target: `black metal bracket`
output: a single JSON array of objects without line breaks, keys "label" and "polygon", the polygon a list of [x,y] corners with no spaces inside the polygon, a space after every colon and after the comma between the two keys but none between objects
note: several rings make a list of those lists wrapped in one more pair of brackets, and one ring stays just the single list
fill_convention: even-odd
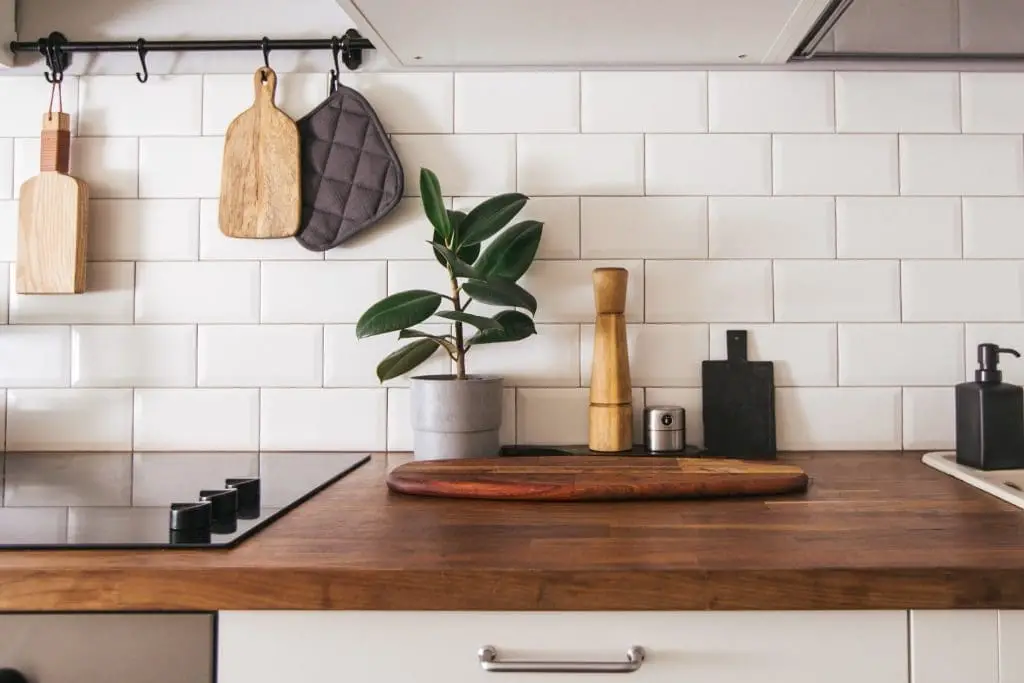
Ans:
[{"label": "black metal bracket", "polygon": [[342,49],[341,53],[342,61],[349,70],[356,70],[362,65],[363,59],[363,50],[362,41],[365,41],[356,29],[348,29],[342,37],[341,42]]},{"label": "black metal bracket", "polygon": [[54,31],[46,38],[40,38],[36,43],[38,51],[43,55],[49,72],[45,75],[48,83],[60,83],[63,79],[63,74],[71,62],[71,55],[63,49],[68,42],[64,34]]}]

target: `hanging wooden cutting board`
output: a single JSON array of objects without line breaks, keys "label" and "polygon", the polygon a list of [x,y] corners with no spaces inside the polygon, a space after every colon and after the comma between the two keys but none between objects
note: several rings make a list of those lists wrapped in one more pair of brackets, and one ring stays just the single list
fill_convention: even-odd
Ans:
[{"label": "hanging wooden cutting board", "polygon": [[537,501],[593,501],[689,498],[779,494],[806,490],[809,477],[798,467],[785,464],[724,459],[599,456],[519,456],[511,458],[421,461],[404,464],[391,471],[386,480],[391,490],[406,494],[445,497]]},{"label": "hanging wooden cutting board", "polygon": [[70,116],[65,113],[44,113],[40,145],[41,153],[39,175],[29,179],[21,187],[19,204],[18,247],[16,270],[16,292],[23,294],[63,294],[80,293],[85,290],[85,263],[88,199],[88,188],[85,182],[68,175],[70,156]]},{"label": "hanging wooden cutting board", "polygon": [[300,214],[299,135],[295,122],[277,108],[274,102],[277,80],[276,72],[264,66],[254,74],[255,100],[253,106],[234,119],[228,127],[225,139],[219,210],[219,224],[221,232],[229,237],[246,238],[280,238],[294,236],[298,231]]}]

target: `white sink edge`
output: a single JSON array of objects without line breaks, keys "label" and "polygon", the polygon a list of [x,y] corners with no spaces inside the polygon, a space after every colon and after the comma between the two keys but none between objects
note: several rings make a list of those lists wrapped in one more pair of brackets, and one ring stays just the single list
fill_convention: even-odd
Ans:
[{"label": "white sink edge", "polygon": [[922,458],[923,463],[937,470],[964,482],[1019,508],[1024,509],[1024,492],[1005,483],[1012,482],[1024,488],[1024,469],[984,471],[958,464],[955,460],[956,454],[952,451],[939,451],[925,454]]}]

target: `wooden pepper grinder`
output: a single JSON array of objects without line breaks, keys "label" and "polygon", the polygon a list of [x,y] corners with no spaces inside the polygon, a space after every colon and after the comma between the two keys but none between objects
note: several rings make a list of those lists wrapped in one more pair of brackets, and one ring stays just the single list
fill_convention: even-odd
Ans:
[{"label": "wooden pepper grinder", "polygon": [[589,449],[598,452],[619,452],[631,450],[633,445],[633,415],[631,401],[632,393],[624,313],[628,281],[628,271],[622,268],[598,268],[593,271],[596,315],[589,411]]}]

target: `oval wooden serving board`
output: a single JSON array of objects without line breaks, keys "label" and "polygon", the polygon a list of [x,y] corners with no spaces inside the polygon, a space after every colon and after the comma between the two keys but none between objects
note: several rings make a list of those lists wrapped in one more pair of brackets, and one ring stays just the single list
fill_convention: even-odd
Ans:
[{"label": "oval wooden serving board", "polygon": [[784,464],[727,459],[595,456],[519,456],[506,458],[421,461],[404,464],[390,471],[386,483],[392,491],[413,495],[502,500],[547,501],[586,501],[641,500],[766,495],[805,491],[809,482],[806,473],[798,467]]}]

